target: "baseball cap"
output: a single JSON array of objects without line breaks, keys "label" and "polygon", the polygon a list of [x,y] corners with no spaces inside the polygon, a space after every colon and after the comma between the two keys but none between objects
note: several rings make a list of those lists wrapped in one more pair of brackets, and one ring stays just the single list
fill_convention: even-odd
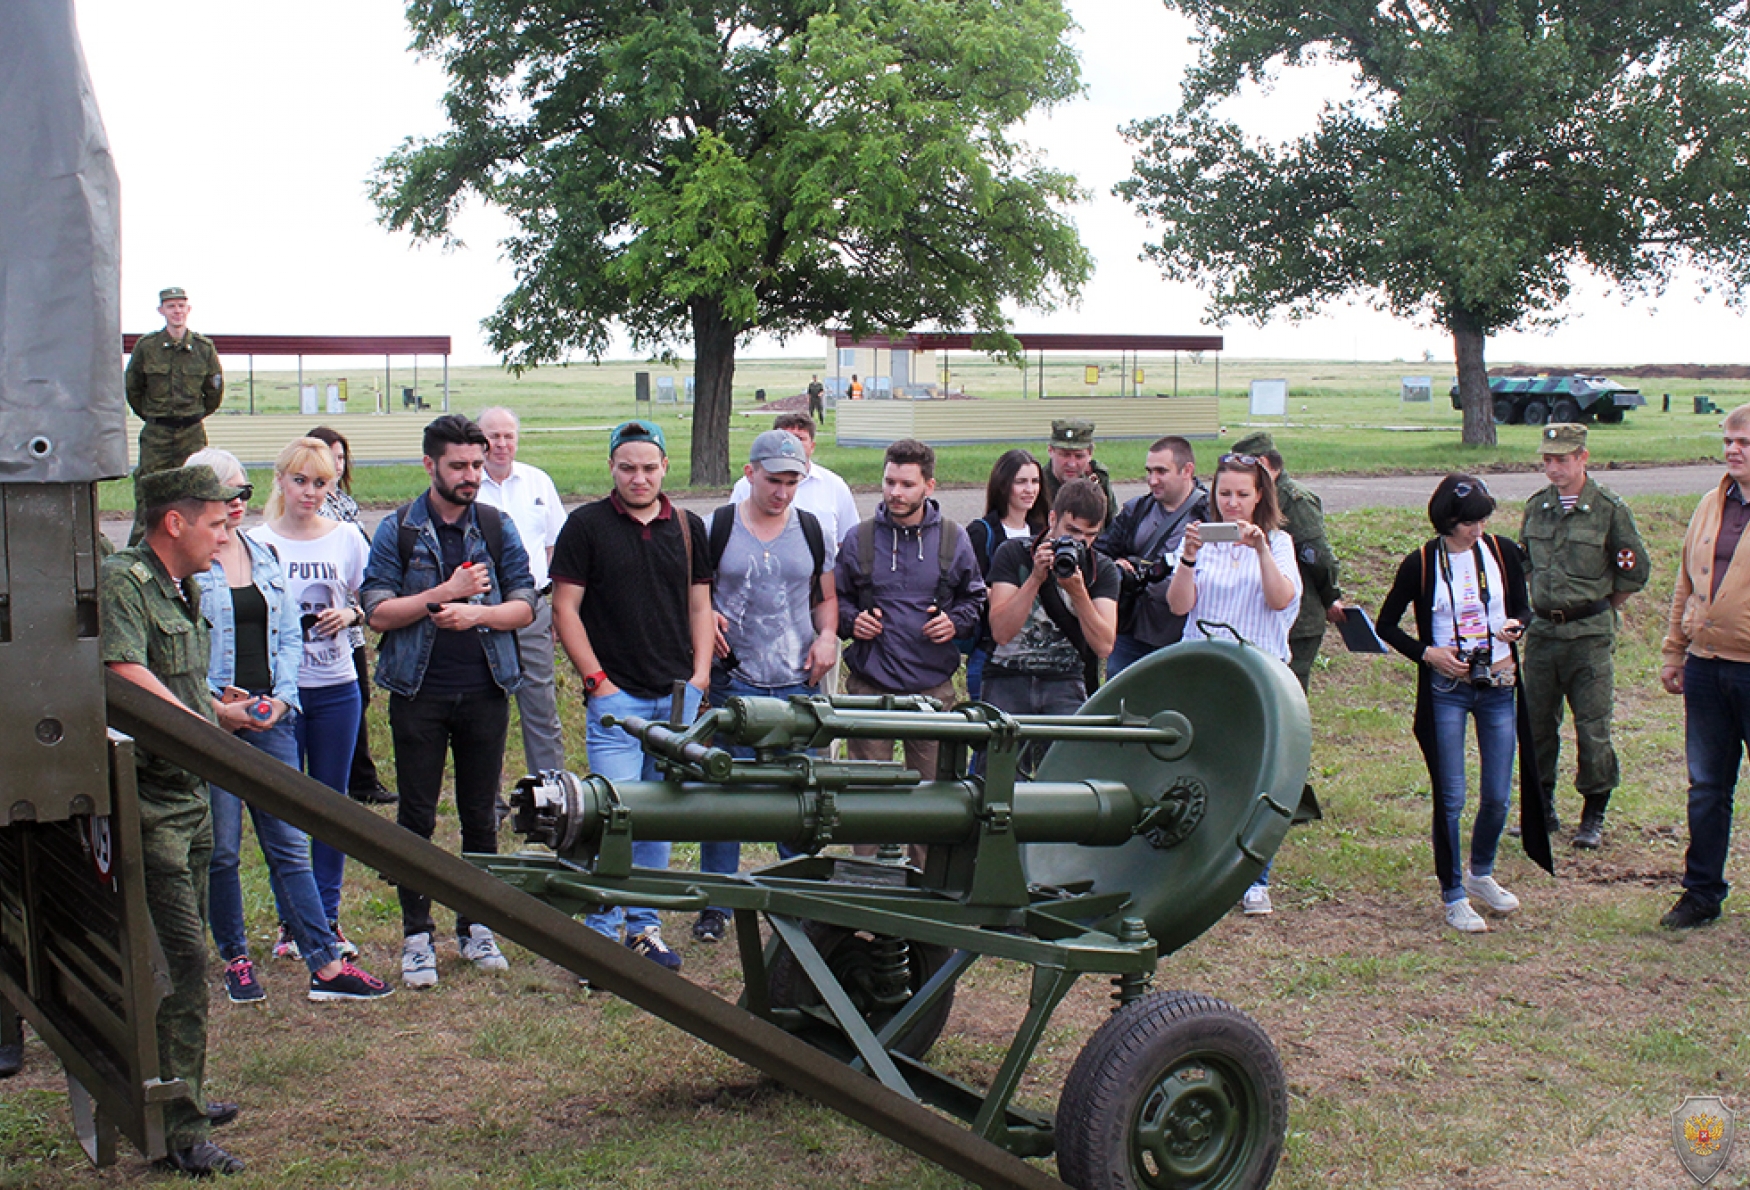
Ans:
[{"label": "baseball cap", "polygon": [[754,440],[750,449],[749,462],[771,473],[786,472],[804,474],[808,471],[808,462],[805,450],[800,441],[792,434],[783,430],[768,430],[758,435]]},{"label": "baseball cap", "polygon": [[651,422],[635,419],[616,426],[610,436],[610,459],[617,450],[619,446],[627,442],[653,442],[662,454],[666,457],[666,439],[660,427]]}]

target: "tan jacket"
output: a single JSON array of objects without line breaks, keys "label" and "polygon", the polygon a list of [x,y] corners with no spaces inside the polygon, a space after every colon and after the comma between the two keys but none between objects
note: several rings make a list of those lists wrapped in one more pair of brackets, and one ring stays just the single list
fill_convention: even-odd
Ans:
[{"label": "tan jacket", "polygon": [[1667,667],[1682,666],[1685,655],[1750,663],[1750,530],[1741,537],[1717,597],[1710,597],[1715,539],[1720,527],[1722,505],[1732,481],[1725,476],[1716,490],[1704,496],[1692,517],[1685,537],[1667,633],[1662,646],[1662,664]]}]

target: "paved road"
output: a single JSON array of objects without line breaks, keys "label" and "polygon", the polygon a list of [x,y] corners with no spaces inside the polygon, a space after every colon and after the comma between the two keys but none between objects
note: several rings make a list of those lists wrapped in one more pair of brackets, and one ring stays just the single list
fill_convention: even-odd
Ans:
[{"label": "paved road", "polygon": [[[1370,507],[1424,507],[1439,477],[1433,474],[1383,477],[1315,477],[1307,482],[1319,494],[1328,513]],[[1597,471],[1593,476],[1622,495],[1667,494],[1698,496],[1716,486],[1723,471],[1718,464],[1702,466],[1656,467]],[[1528,471],[1488,475],[1485,480],[1502,503],[1524,500],[1545,484],[1540,471]],[[945,513],[962,524],[983,515],[984,491],[983,487],[948,489],[937,494]],[[116,545],[124,544],[131,521],[125,517],[105,519],[102,528]],[[718,496],[684,497],[679,503],[703,515],[723,502]],[[1114,485],[1118,498],[1124,502],[1147,490],[1142,482],[1121,482]],[[865,515],[871,514],[879,500],[879,492],[857,492],[857,503]],[[365,510],[364,519],[372,530],[387,510]],[[252,513],[245,524],[259,523],[260,517]]]}]

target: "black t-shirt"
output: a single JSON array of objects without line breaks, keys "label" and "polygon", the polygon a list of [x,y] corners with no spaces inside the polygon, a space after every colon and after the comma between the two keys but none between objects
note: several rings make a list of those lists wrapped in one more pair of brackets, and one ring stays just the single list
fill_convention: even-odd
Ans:
[{"label": "black t-shirt", "polygon": [[584,586],[580,616],[602,669],[615,685],[641,698],[667,698],[675,681],[687,681],[693,673],[693,651],[688,616],[687,564],[677,513],[688,518],[692,546],[691,582],[708,584],[712,579],[706,528],[698,515],[678,509],[663,495],[660,514],[646,525],[633,518],[613,496],[573,509],[561,530],[549,570],[555,583]]},{"label": "black t-shirt", "polygon": [[252,584],[230,588],[233,611],[234,633],[234,685],[252,693],[271,693],[274,685],[267,645],[268,637],[267,604],[260,590]]},{"label": "black t-shirt", "polygon": [[[1041,677],[1081,677],[1084,664],[1074,645],[1046,612],[1040,597],[1036,596],[1021,630],[1007,643],[996,645],[985,669]],[[1000,545],[993,556],[988,578],[990,584],[1024,585],[1033,567],[1034,539],[1012,539]],[[1095,577],[1088,587],[1091,599],[1117,600],[1121,577],[1114,562],[1090,549],[1088,553],[1094,559]],[[1073,604],[1059,589],[1065,608],[1074,616]],[[1046,586],[1056,585],[1055,575],[1047,575]]]},{"label": "black t-shirt", "polygon": [[[478,629],[455,631],[438,628],[435,634],[426,670],[418,692],[421,697],[472,694],[499,690],[486,657],[482,632]],[[466,558],[464,521],[451,526],[435,516],[430,519],[441,546],[440,580],[447,580]]]}]

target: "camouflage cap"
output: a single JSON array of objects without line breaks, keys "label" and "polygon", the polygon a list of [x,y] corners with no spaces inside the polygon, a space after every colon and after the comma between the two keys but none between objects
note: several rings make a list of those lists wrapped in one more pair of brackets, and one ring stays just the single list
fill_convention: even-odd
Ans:
[{"label": "camouflage cap", "polygon": [[1255,431],[1233,442],[1231,453],[1241,454],[1261,455],[1276,449],[1272,435],[1266,431]]},{"label": "camouflage cap", "polygon": [[188,300],[188,296],[184,288],[172,286],[161,290],[159,294],[159,301],[161,305],[172,300]]},{"label": "camouflage cap", "polygon": [[1049,443],[1050,447],[1071,450],[1093,450],[1095,426],[1093,422],[1083,419],[1055,419],[1052,423],[1052,435]]},{"label": "camouflage cap", "polygon": [[1576,423],[1550,423],[1543,428],[1539,438],[1539,455],[1566,454],[1586,449],[1587,431],[1584,425]]},{"label": "camouflage cap", "polygon": [[187,500],[215,502],[227,502],[242,494],[242,488],[224,485],[210,466],[195,465],[151,473],[141,478],[137,484],[138,499],[142,508],[150,510]]}]

